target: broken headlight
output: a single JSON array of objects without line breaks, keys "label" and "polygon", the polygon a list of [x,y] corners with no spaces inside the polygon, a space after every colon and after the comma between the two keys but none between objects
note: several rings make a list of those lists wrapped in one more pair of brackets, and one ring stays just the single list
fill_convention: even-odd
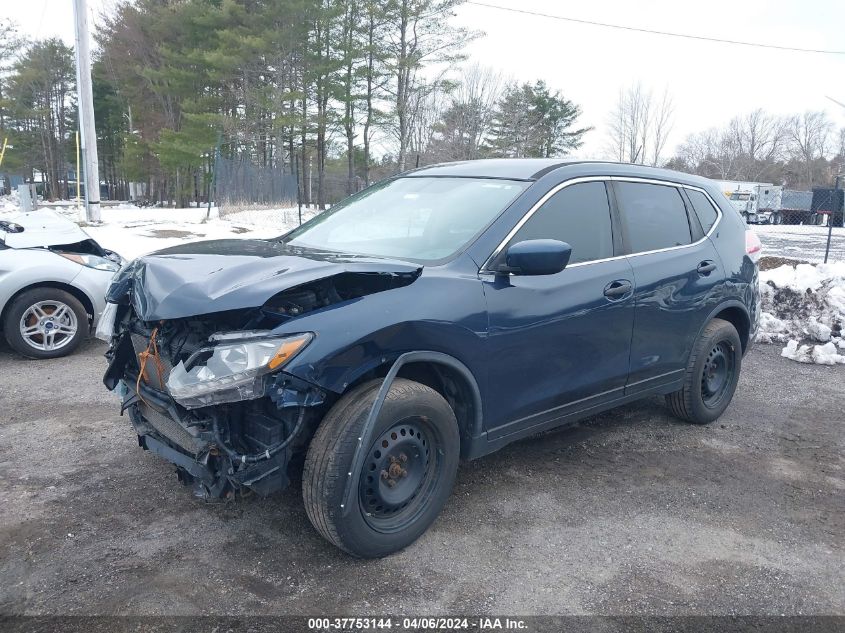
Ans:
[{"label": "broken headlight", "polygon": [[189,357],[186,362],[181,362],[172,369],[167,380],[167,388],[174,400],[188,409],[222,403],[253,399],[265,395],[267,374],[280,368],[302,350],[314,337],[310,332],[291,336],[242,339],[221,335],[214,339],[220,341],[217,345],[200,349]]}]

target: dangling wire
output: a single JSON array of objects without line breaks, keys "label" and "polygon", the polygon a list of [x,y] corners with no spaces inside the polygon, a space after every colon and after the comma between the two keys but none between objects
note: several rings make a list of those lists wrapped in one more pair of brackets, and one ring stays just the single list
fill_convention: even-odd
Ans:
[{"label": "dangling wire", "polygon": [[164,367],[158,351],[157,342],[158,326],[153,329],[147,349],[138,354],[140,365],[140,369],[136,383],[136,393],[143,403],[150,406],[144,399],[141,393],[140,384],[142,379],[147,384],[149,384],[149,378],[147,372],[147,362],[152,358],[157,371],[160,386],[164,386]]}]

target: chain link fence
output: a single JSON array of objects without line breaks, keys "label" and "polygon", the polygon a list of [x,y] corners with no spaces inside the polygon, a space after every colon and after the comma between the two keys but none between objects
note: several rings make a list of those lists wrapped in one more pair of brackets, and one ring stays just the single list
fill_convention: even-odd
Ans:
[{"label": "chain link fence", "polygon": [[291,228],[321,212],[317,203],[321,189],[325,208],[334,204],[365,187],[361,178],[350,179],[324,173],[322,181],[313,170],[302,179],[295,169],[256,165],[248,159],[233,159],[218,157],[215,162],[214,173],[214,203],[219,209],[222,216],[230,220],[249,225]]},{"label": "chain link fence", "polygon": [[296,174],[279,167],[257,166],[246,160],[230,159],[218,156],[215,162],[213,179],[215,203],[222,210],[239,210],[252,206],[273,207],[288,207],[297,205],[298,197],[298,183]]},{"label": "chain link fence", "polygon": [[845,230],[843,212],[843,190],[837,188],[817,188],[812,191],[777,191],[777,200],[769,201],[761,192],[756,211],[742,213],[749,223],[753,225],[763,244],[763,257],[774,258],[770,263],[774,264],[783,259],[785,263],[804,262],[813,263],[845,261]]}]

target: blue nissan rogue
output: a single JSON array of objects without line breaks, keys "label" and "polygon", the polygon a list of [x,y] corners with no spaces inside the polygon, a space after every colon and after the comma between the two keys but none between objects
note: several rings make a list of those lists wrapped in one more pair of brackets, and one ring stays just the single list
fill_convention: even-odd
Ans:
[{"label": "blue nissan rogue", "polygon": [[753,340],[760,309],[757,262],[761,243],[712,182],[680,173],[623,164],[518,159],[460,162],[423,168],[377,183],[277,239],[201,241],[166,249],[130,262],[113,280],[98,335],[110,341],[105,386],[120,393],[141,447],[173,463],[181,480],[203,499],[229,498],[246,488],[265,496],[301,479],[305,509],[316,530],[340,549],[361,557],[381,557],[411,544],[435,519],[450,495],[460,458],[475,459],[516,440],[652,394],[663,394],[672,413],[692,423],[707,424],[722,415],[735,393],[743,356]]}]

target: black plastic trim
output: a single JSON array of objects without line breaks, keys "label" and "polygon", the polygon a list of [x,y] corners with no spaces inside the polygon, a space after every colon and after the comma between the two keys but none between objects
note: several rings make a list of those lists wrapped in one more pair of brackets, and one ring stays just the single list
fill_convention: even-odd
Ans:
[{"label": "black plastic trim", "polygon": [[342,516],[347,516],[354,504],[354,495],[357,488],[354,484],[355,476],[361,469],[366,453],[365,447],[369,446],[373,429],[385,399],[393,382],[402,366],[414,362],[431,362],[448,366],[462,374],[470,386],[475,407],[475,417],[470,435],[474,437],[481,434],[483,417],[481,396],[476,380],[468,368],[457,359],[441,352],[427,351],[415,351],[405,353],[399,356],[393,364],[384,379],[380,387],[361,432],[355,451],[350,469],[347,474],[347,479],[341,504]]}]

